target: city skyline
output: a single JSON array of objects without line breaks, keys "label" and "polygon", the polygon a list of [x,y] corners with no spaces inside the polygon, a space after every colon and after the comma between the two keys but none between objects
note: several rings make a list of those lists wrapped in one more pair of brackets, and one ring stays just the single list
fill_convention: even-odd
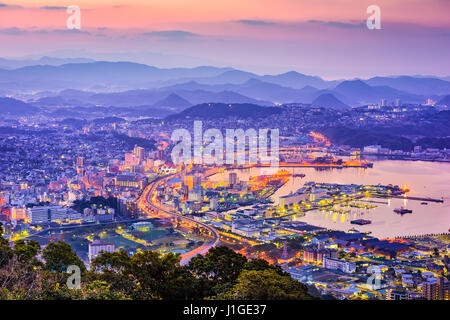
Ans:
[{"label": "city skyline", "polygon": [[143,304],[145,311],[161,309],[167,317],[192,316],[227,317],[234,316],[281,317],[289,305],[266,301],[292,300],[296,312],[307,305],[322,313],[311,300],[414,300],[417,306],[424,300],[450,300],[450,59],[449,0],[359,0],[247,0],[138,0],[131,4],[125,0],[0,0],[0,289],[0,300],[116,300],[155,301]]}]

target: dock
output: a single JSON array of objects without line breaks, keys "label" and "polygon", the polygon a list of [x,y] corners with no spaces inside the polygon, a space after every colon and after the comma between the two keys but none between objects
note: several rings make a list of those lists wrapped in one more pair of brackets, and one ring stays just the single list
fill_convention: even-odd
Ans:
[{"label": "dock", "polygon": [[391,198],[405,199],[410,200],[415,200],[419,201],[430,202],[442,203],[445,201],[441,198],[442,199],[426,198],[422,197],[404,196],[391,196]]}]

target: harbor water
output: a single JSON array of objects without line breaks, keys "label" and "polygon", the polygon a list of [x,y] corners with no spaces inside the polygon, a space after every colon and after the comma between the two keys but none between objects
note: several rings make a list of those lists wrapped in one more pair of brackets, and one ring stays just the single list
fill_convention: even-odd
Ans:
[{"label": "harbor water", "polygon": [[[370,198],[361,200],[375,201],[376,208],[371,209],[348,207],[339,207],[348,213],[341,213],[328,210],[312,210],[303,215],[292,216],[292,220],[301,221],[314,225],[337,230],[347,231],[352,228],[364,232],[371,232],[373,236],[379,237],[412,236],[426,234],[446,233],[450,227],[450,164],[446,163],[417,161],[385,160],[374,161],[373,168],[352,168],[325,170],[318,171],[314,168],[279,168],[295,174],[305,173],[306,177],[291,177],[288,183],[283,186],[271,197],[277,205],[280,196],[295,192],[307,182],[311,181],[316,182],[341,184],[388,185],[406,186],[410,191],[407,195],[413,197],[421,197],[443,199],[444,203],[426,202],[418,200]],[[238,179],[246,181],[249,177],[269,173],[267,168],[253,168],[241,170],[234,170],[238,175]],[[370,220],[372,224],[362,225],[354,225],[349,222],[356,219],[363,219]],[[414,212],[402,215],[394,212],[393,209],[401,207],[410,209]],[[223,172],[212,178],[215,180],[228,180],[228,172]],[[369,203],[361,201],[360,203]]]}]

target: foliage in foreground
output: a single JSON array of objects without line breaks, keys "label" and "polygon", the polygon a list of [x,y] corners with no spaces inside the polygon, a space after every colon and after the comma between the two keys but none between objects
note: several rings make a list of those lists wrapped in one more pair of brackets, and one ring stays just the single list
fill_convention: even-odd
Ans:
[{"label": "foliage in foreground", "polygon": [[[267,261],[260,259],[249,260],[244,256],[226,247],[214,247],[204,256],[194,257],[187,266],[181,266],[179,254],[163,254],[152,251],[142,251],[130,256],[124,251],[102,254],[92,261],[91,270],[87,270],[83,263],[68,244],[63,242],[50,243],[42,250],[36,241],[17,240],[12,249],[7,241],[1,237],[2,231],[0,224],[0,300],[62,300],[118,300],[135,299],[139,300],[156,299],[186,300],[201,299],[312,299],[307,293],[306,286],[293,279],[278,266],[270,265]],[[69,289],[66,284],[70,274],[65,271],[70,264],[80,266],[81,276],[81,285],[79,289]]]}]

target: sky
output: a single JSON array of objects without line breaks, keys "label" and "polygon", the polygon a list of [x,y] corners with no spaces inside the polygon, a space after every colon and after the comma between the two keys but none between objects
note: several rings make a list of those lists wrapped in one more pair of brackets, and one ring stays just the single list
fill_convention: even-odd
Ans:
[{"label": "sky", "polygon": [[[225,0],[24,0],[20,1],[0,0],[0,57],[15,58],[26,58],[47,55],[61,57],[88,57],[103,60],[129,60],[162,67],[191,67],[202,65],[229,66],[261,74],[275,74],[293,70],[330,79],[359,77],[364,78],[380,75],[427,75],[450,76],[450,18],[450,0]],[[66,21],[72,15],[65,11],[70,5],[77,5],[81,11],[81,30],[68,30]],[[366,25],[369,5],[377,5],[380,9],[381,29],[369,30]]]}]

